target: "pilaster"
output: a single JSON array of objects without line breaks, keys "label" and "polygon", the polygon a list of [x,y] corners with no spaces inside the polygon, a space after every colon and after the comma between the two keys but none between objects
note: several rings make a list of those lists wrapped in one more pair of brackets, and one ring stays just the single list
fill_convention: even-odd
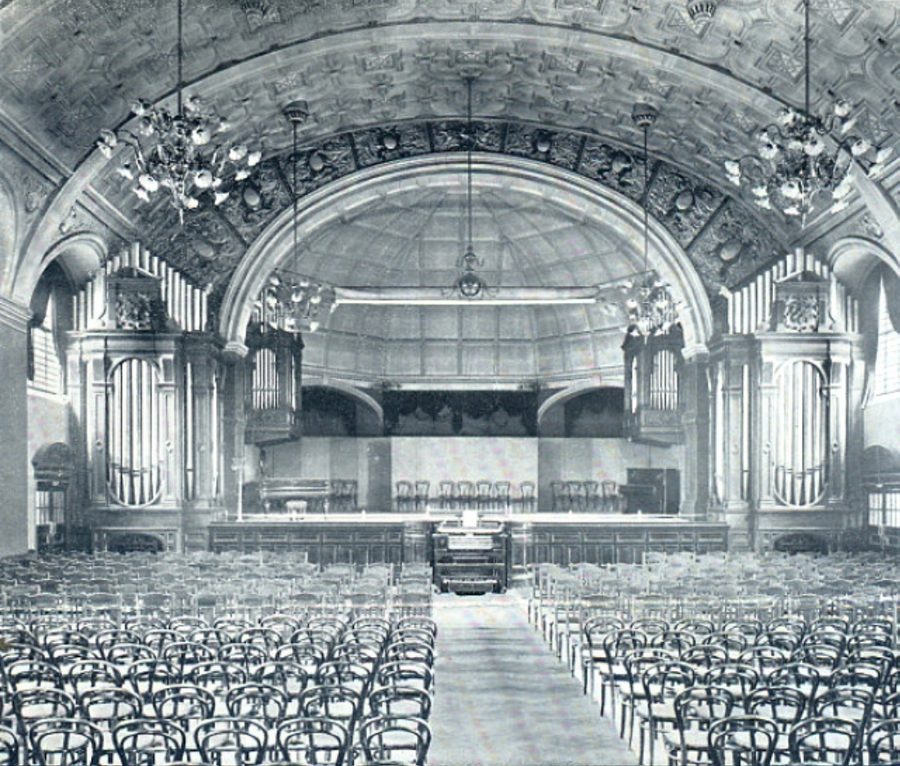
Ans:
[{"label": "pilaster", "polygon": [[0,431],[4,440],[0,452],[0,551],[0,556],[26,553],[28,545],[28,474],[29,470],[27,408],[27,335],[30,314],[26,307],[0,297],[0,368],[3,372],[3,384],[0,388]]}]

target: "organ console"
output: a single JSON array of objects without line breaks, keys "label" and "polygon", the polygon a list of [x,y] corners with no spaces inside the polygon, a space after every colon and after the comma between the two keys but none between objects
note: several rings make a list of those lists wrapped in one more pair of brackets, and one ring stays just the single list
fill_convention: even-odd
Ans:
[{"label": "organ console", "polygon": [[503,522],[479,520],[473,522],[468,519],[445,521],[437,526],[433,535],[434,557],[434,583],[443,592],[467,593],[504,592],[508,586],[509,574],[509,533]]}]

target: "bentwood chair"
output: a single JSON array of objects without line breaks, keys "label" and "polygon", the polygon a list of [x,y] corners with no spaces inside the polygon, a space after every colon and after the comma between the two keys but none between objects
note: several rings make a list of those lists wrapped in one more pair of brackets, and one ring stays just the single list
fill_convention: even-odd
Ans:
[{"label": "bentwood chair", "polygon": [[522,512],[532,512],[536,510],[536,490],[535,483],[531,481],[520,482],[519,489],[519,496]]},{"label": "bentwood chair", "polygon": [[369,718],[362,722],[359,733],[359,739],[363,755],[369,761],[397,761],[414,766],[424,766],[431,741],[431,730],[426,722],[418,718],[388,715]]},{"label": "bentwood chair", "polygon": [[739,715],[719,719],[711,724],[708,734],[709,752],[713,766],[768,766],[772,764],[778,737],[778,730],[774,722],[769,719],[757,716]]},{"label": "bentwood chair", "polygon": [[115,749],[122,766],[159,766],[179,761],[185,757],[187,741],[185,732],[176,724],[169,720],[153,718],[136,718],[121,722],[113,729],[112,736]]},{"label": "bentwood chair", "polygon": [[229,717],[220,717],[200,722],[194,733],[196,745],[202,759],[208,763],[235,766],[253,766],[264,763],[268,753],[268,736],[266,728],[260,723],[252,719]]},{"label": "bentwood chair", "polygon": [[276,739],[279,756],[292,764],[328,764],[328,766],[341,766],[345,763],[350,744],[348,728],[339,721],[323,716],[309,716],[289,719],[282,722],[277,729]]},{"label": "bentwood chair", "polygon": [[34,723],[28,730],[29,750],[34,761],[40,766],[97,766],[103,751],[103,735],[100,729],[87,721],[75,718],[47,718]]},{"label": "bentwood chair", "polygon": [[815,717],[802,720],[789,733],[789,748],[791,764],[797,766],[807,764],[811,766],[849,766],[858,752],[861,729],[857,723],[842,718],[828,717]]},{"label": "bentwood chair", "polygon": [[866,737],[866,748],[871,766],[879,766],[884,765],[893,766],[900,762],[900,719],[890,718],[876,724],[870,728]]},{"label": "bentwood chair", "polygon": [[19,762],[19,741],[15,731],[5,726],[0,726],[0,766],[18,766]]}]

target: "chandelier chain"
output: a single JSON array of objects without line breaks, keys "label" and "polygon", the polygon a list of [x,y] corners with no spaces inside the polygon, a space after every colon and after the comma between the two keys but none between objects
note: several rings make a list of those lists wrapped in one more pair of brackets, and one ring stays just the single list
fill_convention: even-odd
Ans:
[{"label": "chandelier chain", "polygon": [[177,114],[183,113],[183,0],[177,0],[177,46],[176,50],[177,64],[177,81],[176,88]]},{"label": "chandelier chain", "polygon": [[473,79],[471,76],[466,78],[467,84],[467,131],[468,135],[467,156],[467,221],[468,229],[467,244],[471,250],[473,246],[473,214],[472,191],[472,153],[475,141],[472,119],[472,93]]}]

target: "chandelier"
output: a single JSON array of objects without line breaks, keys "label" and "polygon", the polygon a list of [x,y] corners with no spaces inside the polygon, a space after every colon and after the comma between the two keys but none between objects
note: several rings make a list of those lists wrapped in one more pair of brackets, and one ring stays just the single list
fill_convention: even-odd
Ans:
[{"label": "chandelier", "polygon": [[[333,287],[313,280],[308,277],[285,270],[279,270],[271,274],[255,305],[255,319],[262,329],[278,329],[294,333],[305,331],[316,332],[320,327],[322,317],[336,308],[335,292]],[[305,122],[310,113],[306,101],[294,101],[285,106],[283,112],[292,126],[292,247],[295,260],[298,252],[298,222],[297,135],[298,127]]]},{"label": "chandelier", "polygon": [[472,155],[476,142],[476,138],[472,118],[472,92],[474,77],[470,75],[465,78],[467,90],[467,118],[466,127],[463,137],[467,150],[466,172],[467,245],[457,264],[463,271],[453,284],[450,292],[466,299],[475,299],[485,295],[489,292],[485,281],[476,273],[476,269],[483,266],[483,262],[475,253],[473,243],[473,234]]},{"label": "chandelier", "polygon": [[240,144],[216,143],[216,137],[232,127],[214,112],[205,107],[197,96],[184,98],[182,90],[183,72],[183,35],[182,30],[183,0],[177,0],[177,106],[174,114],[164,107],[139,98],[131,105],[131,112],[136,121],[136,129],[102,130],[96,147],[108,160],[122,144],[131,148],[130,159],[115,170],[134,184],[131,191],[143,202],[150,202],[158,191],[164,190],[183,224],[184,212],[197,209],[203,196],[211,197],[214,205],[221,205],[230,195],[227,178],[232,177],[234,183],[248,178],[252,168],[261,161],[261,152]]},{"label": "chandelier", "polygon": [[639,103],[633,106],[632,120],[643,132],[644,157],[643,252],[643,270],[634,280],[626,280],[620,287],[621,307],[624,311],[628,324],[624,331],[629,335],[646,338],[667,333],[678,321],[678,302],[672,295],[668,284],[649,268],[649,164],[648,141],[649,128],[655,123],[658,115],[657,111],[651,104]]},{"label": "chandelier", "polygon": [[729,180],[736,186],[748,186],[756,204],[765,209],[778,209],[785,215],[799,218],[802,226],[823,197],[830,198],[832,213],[846,209],[856,167],[871,177],[876,177],[883,169],[892,152],[891,147],[877,147],[873,141],[854,132],[857,117],[851,116],[852,106],[847,100],[837,99],[826,115],[813,114],[810,104],[810,0],[804,0],[805,27],[804,38],[805,97],[803,111],[788,106],[780,111],[775,122],[758,130],[756,134],[756,153],[728,160],[724,164]]}]

